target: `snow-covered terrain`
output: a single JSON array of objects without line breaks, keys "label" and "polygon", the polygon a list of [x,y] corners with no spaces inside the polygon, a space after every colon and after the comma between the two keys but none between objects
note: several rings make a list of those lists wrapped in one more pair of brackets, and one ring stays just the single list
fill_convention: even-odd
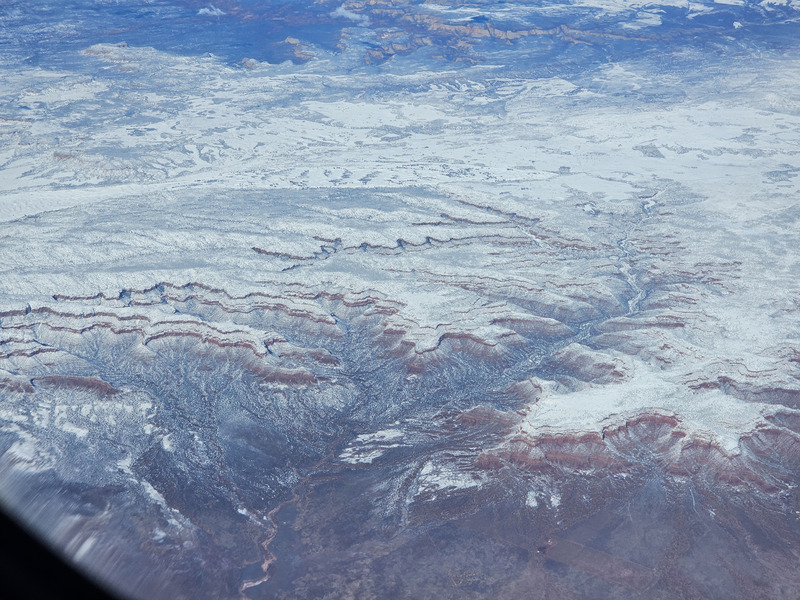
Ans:
[{"label": "snow-covered terrain", "polygon": [[[322,597],[314,583],[341,570],[331,597],[423,597],[445,587],[460,597],[511,597],[537,585],[553,598],[584,598],[593,584],[613,597],[669,598],[676,580],[691,597],[792,598],[796,558],[800,421],[800,68],[796,45],[753,49],[721,32],[711,53],[701,45],[640,54],[608,50],[608,58],[577,68],[569,59],[543,70],[495,61],[448,62],[413,44],[382,66],[367,66],[389,16],[437,35],[475,17],[506,22],[599,9],[596,3],[480,6],[431,2],[397,15],[381,5],[351,2],[325,14],[350,23],[336,53],[295,39],[298,61],[276,64],[246,56],[242,63],[121,43],[87,43],[53,66],[2,58],[0,74],[0,499],[81,565],[136,597]],[[617,2],[601,8],[616,30],[656,27],[664,15],[718,15],[713,3]],[[684,529],[636,543],[617,518],[626,508],[671,523],[698,515],[710,537],[690,542]],[[428,540],[440,553],[403,588],[380,587],[367,573],[406,551],[425,557]],[[470,573],[504,568],[453,548],[474,547],[474,536],[502,545],[495,556],[519,571],[479,585]],[[754,569],[734,581],[734,558],[704,580],[696,556],[726,543]],[[235,3],[195,4],[190,14],[210,21],[241,15]],[[792,3],[742,3],[741,10],[794,15]],[[357,560],[344,568],[321,549],[329,544]],[[596,541],[600,531],[629,540],[612,547]],[[564,43],[580,49],[586,30]]]}]

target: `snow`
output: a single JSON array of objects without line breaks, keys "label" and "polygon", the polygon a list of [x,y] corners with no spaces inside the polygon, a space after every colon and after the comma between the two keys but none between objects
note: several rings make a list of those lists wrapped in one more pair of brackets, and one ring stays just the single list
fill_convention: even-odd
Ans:
[{"label": "snow", "polygon": [[133,458],[131,455],[126,455],[125,457],[117,461],[116,465],[118,469],[127,474],[132,475],[131,466],[132,466]]},{"label": "snow", "polygon": [[381,430],[373,433],[361,434],[356,437],[356,442],[365,444],[379,442],[383,442],[401,439],[405,434],[399,429],[389,429]]},{"label": "snow", "polygon": [[340,453],[339,458],[342,462],[353,464],[370,464],[380,457],[389,449],[406,446],[406,444],[398,443],[392,443],[404,438],[404,433],[400,430],[391,428],[371,433],[360,434],[353,441],[351,445]]},{"label": "snow", "polygon": [[148,481],[141,479],[139,483],[149,498],[164,509],[168,509],[169,508],[165,498],[164,498],[162,494],[157,491]]},{"label": "snow", "polygon": [[343,6],[340,6],[331,13],[332,16],[344,18],[366,26],[369,25],[369,18],[363,15],[349,11]]},{"label": "snow", "polygon": [[356,449],[348,448],[340,454],[339,458],[343,462],[354,464],[370,464],[385,453],[385,448],[369,449]]},{"label": "snow", "polygon": [[441,492],[446,493],[478,487],[482,484],[480,478],[475,472],[462,472],[458,470],[456,465],[443,461],[433,460],[425,462],[417,476],[418,495],[422,493],[434,493],[434,497]]},{"label": "snow", "polygon": [[[447,69],[354,68],[349,53],[321,56],[305,65],[228,65],[212,57],[183,57],[149,48],[99,44],[46,69],[21,64],[9,70],[0,94],[7,109],[0,121],[0,309],[26,312],[2,317],[3,369],[24,383],[50,368],[34,350],[58,349],[52,364],[72,369],[83,347],[102,348],[125,323],[133,360],[159,361],[163,336],[185,337],[204,347],[247,348],[247,360],[267,371],[283,359],[278,346],[291,346],[258,320],[268,314],[282,331],[337,343],[366,322],[363,343],[389,348],[400,369],[417,360],[427,369],[405,382],[415,386],[436,371],[446,380],[459,369],[493,366],[503,387],[535,375],[540,357],[577,343],[625,368],[617,381],[584,380],[554,367],[515,434],[596,432],[646,412],[674,416],[687,436],[711,439],[730,455],[738,454],[740,438],[786,407],[709,388],[728,378],[755,388],[794,386],[792,361],[781,354],[797,346],[797,199],[800,195],[800,64],[790,52],[739,61],[735,70],[687,51],[676,58],[698,67],[673,72],[640,58],[612,59],[578,74],[553,66],[546,76],[484,64]],[[89,444],[99,429],[136,420],[136,434],[175,453],[180,439],[150,422],[162,401],[120,405],[111,399],[58,412],[46,406],[1,406],[3,421],[25,430],[56,428],[58,437]],[[628,14],[627,28],[660,27],[666,5],[698,13],[716,9],[713,2],[584,1],[547,7],[485,6],[493,17],[530,18],[537,12],[601,8],[608,14]],[[352,438],[338,457],[344,463],[366,467],[415,443],[399,426],[381,429]],[[476,488],[481,482],[454,463],[426,456],[417,478],[418,492],[433,494]],[[14,443],[4,460],[41,469],[50,459],[33,438]],[[318,386],[348,385],[346,371],[317,365],[301,347],[293,372],[324,373]],[[479,9],[428,4],[424,9],[454,19],[473,18]],[[528,506],[559,506],[559,495],[531,491]],[[110,460],[106,472],[131,473],[131,455]],[[367,22],[345,4],[332,13],[358,26]],[[156,302],[141,291],[160,283],[174,286]],[[211,4],[197,11],[209,25],[224,12]],[[342,398],[332,393],[319,403],[337,410]],[[143,490],[158,504],[165,500],[146,481]],[[203,317],[185,309],[193,302],[203,305]],[[183,289],[191,281],[216,291]],[[270,390],[286,392],[295,385],[275,383]],[[119,294],[124,288],[135,295],[130,305]]]},{"label": "snow", "polygon": [[88,429],[78,426],[68,421],[65,421],[60,424],[61,429],[79,438],[84,438],[88,435],[89,431]]},{"label": "snow", "polygon": [[77,551],[73,554],[72,558],[77,562],[82,561],[88,554],[94,546],[97,540],[95,537],[87,537],[81,544]]},{"label": "snow", "polygon": [[211,4],[206,8],[202,8],[197,11],[198,16],[217,16],[215,17],[223,16],[227,13]]},{"label": "snow", "polygon": [[694,437],[703,437],[715,442],[729,455],[739,454],[739,437],[766,423],[765,417],[787,410],[779,405],[741,400],[717,390],[689,391],[683,383],[676,382],[673,375],[639,364],[635,373],[626,381],[605,386],[591,385],[576,391],[560,392],[554,382],[542,382],[548,392],[528,407],[528,413],[519,431],[533,437],[545,433],[573,433],[600,432],[605,426],[621,424],[642,414],[662,414],[679,418],[679,428]]}]

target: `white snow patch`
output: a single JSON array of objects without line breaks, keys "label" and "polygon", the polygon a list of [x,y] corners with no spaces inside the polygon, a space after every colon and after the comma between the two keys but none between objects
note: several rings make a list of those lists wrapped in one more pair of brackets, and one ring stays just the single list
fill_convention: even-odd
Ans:
[{"label": "white snow patch", "polygon": [[366,434],[361,434],[356,437],[356,442],[365,444],[369,443],[382,442],[399,439],[403,437],[404,433],[400,430],[396,429],[386,429],[377,432]]},{"label": "white snow patch", "polygon": [[402,438],[404,434],[401,430],[395,429],[387,429],[376,432],[361,434],[356,437],[352,445],[344,450],[339,456],[339,460],[352,464],[370,464],[376,459],[384,454],[389,449],[404,446],[406,444],[388,443]]},{"label": "white snow patch", "polygon": [[3,456],[4,459],[14,464],[15,467],[20,468],[34,470],[42,460],[42,455],[38,446],[34,438],[28,434],[19,433],[25,437],[13,443]]},{"label": "white snow patch", "polygon": [[529,413],[521,427],[523,432],[533,436],[540,432],[576,432],[601,431],[604,425],[618,423],[646,412],[663,412],[677,417],[680,421],[680,427],[688,434],[708,437],[716,441],[729,454],[739,454],[739,441],[742,435],[753,430],[778,408],[774,405],[740,400],[717,390],[692,392],[682,384],[669,380],[661,373],[638,363],[631,378],[620,383],[602,386],[589,386],[573,392],[555,391],[554,386],[545,382],[550,388],[538,401],[529,406]]},{"label": "white snow patch", "polygon": [[213,5],[209,5],[209,7],[198,10],[197,15],[200,16],[222,16],[226,14],[224,11],[218,8]]},{"label": "white snow patch", "polygon": [[370,464],[385,453],[385,448],[369,449],[348,448],[340,454],[340,461],[352,464]]},{"label": "white snow patch", "polygon": [[70,78],[65,78],[64,80],[42,89],[37,89],[27,90],[21,95],[21,100],[28,103],[35,102],[40,102],[48,104],[64,104],[77,101],[94,99],[99,94],[108,90],[109,86],[104,82],[92,80],[77,80]]},{"label": "white snow patch", "polygon": [[165,499],[162,494],[155,489],[150,483],[145,480],[141,480],[140,483],[144,489],[148,496],[163,508],[166,509],[170,509]]},{"label": "white snow patch", "polygon": [[641,11],[636,14],[636,18],[632,21],[623,23],[622,27],[626,29],[636,30],[648,27],[655,27],[661,25],[663,21],[660,14],[654,11]]},{"label": "white snow patch", "polygon": [[117,461],[116,465],[118,469],[122,471],[127,474],[132,474],[131,468],[133,459],[131,455],[128,455],[123,458]]},{"label": "white snow patch", "polygon": [[90,431],[88,429],[80,427],[70,422],[66,421],[60,425],[61,429],[68,433],[70,433],[81,439],[86,437]]},{"label": "white snow patch", "polygon": [[420,493],[429,492],[435,492],[440,490],[449,491],[472,488],[480,486],[480,479],[475,478],[471,473],[458,472],[453,465],[439,464],[432,460],[425,463],[420,471],[417,480],[418,487]]},{"label": "white snow patch", "polygon": [[76,552],[74,553],[73,558],[76,562],[79,562],[85,557],[95,544],[97,538],[89,537],[84,540]]},{"label": "white snow patch", "polygon": [[365,26],[369,25],[369,18],[365,15],[358,14],[350,11],[344,8],[344,6],[340,6],[330,14],[331,16],[344,18],[355,22]]}]

